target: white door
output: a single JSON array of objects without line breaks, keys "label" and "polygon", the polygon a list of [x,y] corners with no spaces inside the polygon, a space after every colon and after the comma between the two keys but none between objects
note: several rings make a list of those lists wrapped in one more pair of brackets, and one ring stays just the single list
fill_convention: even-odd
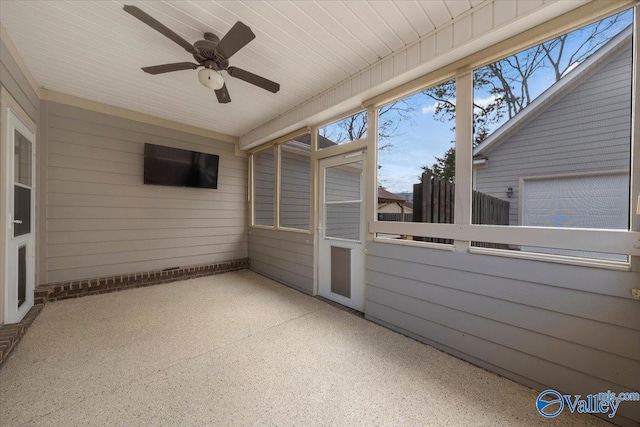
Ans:
[{"label": "white door", "polygon": [[33,305],[35,274],[35,134],[8,108],[7,133],[7,183],[8,229],[6,247],[5,315],[5,323],[16,323],[20,321]]},{"label": "white door", "polygon": [[365,268],[364,264],[365,234],[365,152],[358,152],[324,159],[319,162],[320,184],[318,250],[318,291],[319,295],[349,307],[363,311],[364,303]]}]

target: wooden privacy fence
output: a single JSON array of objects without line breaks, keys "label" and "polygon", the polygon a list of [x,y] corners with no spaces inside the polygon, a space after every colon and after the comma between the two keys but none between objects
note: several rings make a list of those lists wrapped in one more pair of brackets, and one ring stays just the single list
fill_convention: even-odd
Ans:
[{"label": "wooden privacy fence", "polygon": [[[413,222],[440,223],[454,223],[455,185],[447,180],[441,179],[425,172],[422,176],[422,183],[414,184],[413,199]],[[472,198],[472,224],[509,225],[509,202],[477,191],[473,191]],[[414,240],[439,243],[452,244],[452,239],[441,239],[425,237],[414,237]],[[472,246],[506,249],[508,245],[480,242],[472,242]]]}]

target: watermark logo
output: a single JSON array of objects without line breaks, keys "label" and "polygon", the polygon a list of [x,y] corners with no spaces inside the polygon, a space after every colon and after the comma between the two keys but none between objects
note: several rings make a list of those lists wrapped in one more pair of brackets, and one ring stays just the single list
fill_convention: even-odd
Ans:
[{"label": "watermark logo", "polygon": [[536,400],[536,410],[543,416],[547,418],[553,418],[559,415],[563,411],[565,407],[569,409],[571,413],[606,414],[610,418],[614,417],[622,401],[640,401],[640,393],[636,392],[622,392],[618,394],[610,391],[587,395],[584,399],[581,395],[563,395],[557,391],[552,389],[548,389],[539,394]]},{"label": "watermark logo", "polygon": [[548,389],[540,393],[536,401],[536,407],[539,413],[543,416],[548,418],[552,418],[557,416],[561,413],[564,408],[564,403],[563,396],[558,392],[552,389]]}]

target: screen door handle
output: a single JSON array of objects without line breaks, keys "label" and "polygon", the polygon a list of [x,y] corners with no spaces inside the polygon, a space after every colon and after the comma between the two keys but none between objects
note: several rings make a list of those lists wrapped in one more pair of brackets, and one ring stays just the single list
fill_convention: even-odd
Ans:
[{"label": "screen door handle", "polygon": [[22,224],[22,220],[12,220],[12,223],[15,224]]}]

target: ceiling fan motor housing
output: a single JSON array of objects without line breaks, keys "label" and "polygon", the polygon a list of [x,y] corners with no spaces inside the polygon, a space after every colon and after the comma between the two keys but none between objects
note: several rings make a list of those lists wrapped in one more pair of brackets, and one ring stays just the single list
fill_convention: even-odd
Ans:
[{"label": "ceiling fan motor housing", "polygon": [[204,32],[204,40],[200,40],[192,44],[187,41],[160,22],[136,6],[132,5],[124,5],[123,10],[179,45],[193,56],[197,63],[185,62],[166,64],[141,68],[144,72],[154,75],[183,70],[193,70],[203,67],[197,74],[202,84],[214,90],[219,103],[226,103],[231,102],[224,80],[218,71],[226,70],[229,76],[239,79],[274,93],[279,91],[280,85],[265,78],[236,67],[229,67],[229,59],[256,37],[250,27],[238,20],[221,39],[215,33]]},{"label": "ceiling fan motor housing", "polygon": [[219,44],[220,39],[216,34],[209,32],[205,32],[204,34],[204,38],[205,40],[213,42],[217,44],[218,42]]},{"label": "ceiling fan motor housing", "polygon": [[197,51],[194,55],[194,60],[208,68],[213,68],[217,70],[225,70],[229,65],[228,59],[222,57],[216,52],[216,48],[219,42],[219,38],[213,33],[205,33],[205,40],[196,41],[193,45]]}]

